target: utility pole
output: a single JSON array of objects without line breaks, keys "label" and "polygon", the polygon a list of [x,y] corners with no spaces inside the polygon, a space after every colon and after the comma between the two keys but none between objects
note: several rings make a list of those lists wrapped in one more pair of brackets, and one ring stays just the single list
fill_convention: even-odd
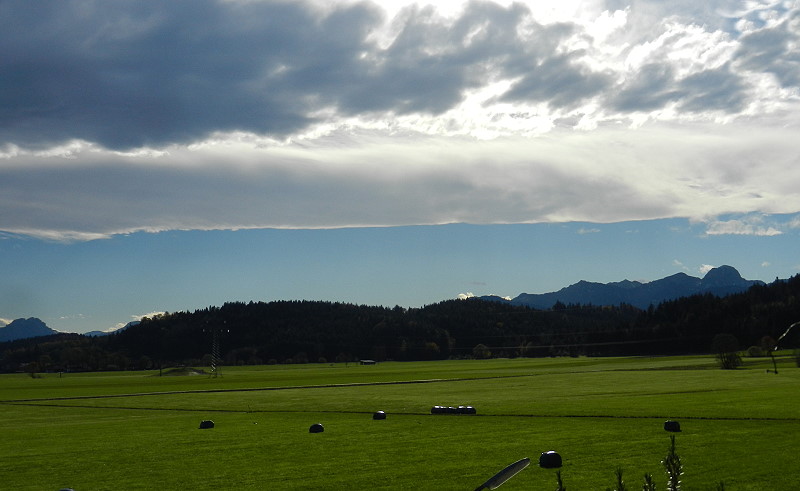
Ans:
[{"label": "utility pole", "polygon": [[229,332],[229,330],[225,327],[226,321],[222,321],[222,327],[207,327],[204,331],[210,331],[212,335],[211,362],[211,374],[214,378],[221,377],[222,375],[220,367],[221,363],[220,350],[220,338],[222,334]]}]

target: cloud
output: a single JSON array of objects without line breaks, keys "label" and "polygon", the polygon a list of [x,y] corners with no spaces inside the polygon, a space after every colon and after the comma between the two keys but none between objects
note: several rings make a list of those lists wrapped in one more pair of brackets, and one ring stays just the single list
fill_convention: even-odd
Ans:
[{"label": "cloud", "polygon": [[676,259],[674,260],[673,261],[673,266],[677,267],[680,270],[687,273],[691,272],[691,269],[682,262]]},{"label": "cloud", "polygon": [[[478,297],[474,294],[475,293],[469,292],[465,293],[459,293],[456,298],[459,300],[465,300],[470,298],[474,298]],[[512,297],[508,296],[504,296],[489,294],[486,296],[496,296],[503,299],[508,301],[512,300]]]},{"label": "cloud", "polygon": [[0,318],[0,327],[4,327],[12,322],[14,320],[10,319]]},{"label": "cloud", "polygon": [[740,114],[759,95],[752,74],[773,74],[784,88],[798,86],[798,55],[790,48],[797,40],[797,12],[777,8],[772,12],[782,20],[740,35],[681,22],[674,12],[642,31],[642,21],[652,22],[646,7],[616,11],[612,17],[607,10],[555,23],[539,23],[536,8],[519,3],[504,6],[489,2],[469,2],[451,18],[442,16],[434,7],[408,6],[389,19],[377,4],[340,2],[323,9],[307,2],[228,2],[197,0],[149,4],[128,0],[112,4],[65,1],[43,7],[21,0],[6,2],[0,39],[5,47],[2,71],[11,75],[3,82],[0,143],[36,149],[79,139],[117,150],[179,144],[206,139],[216,133],[241,131],[287,139],[314,126],[353,117],[366,120],[416,114],[439,117],[466,101],[470,93],[504,80],[507,88],[484,102],[536,104],[546,104],[555,119],[577,110],[597,120],[622,117],[614,111],[683,109],[694,112],[713,110]]},{"label": "cloud", "polygon": [[165,314],[165,312],[161,311],[154,311],[149,313],[137,315],[132,315],[131,318],[134,321],[140,321],[146,317],[151,319],[157,317],[161,316]]},{"label": "cloud", "polygon": [[800,181],[795,135],[798,127],[798,9],[790,6],[728,2],[565,2],[556,6],[539,2],[451,2],[441,9],[412,2],[275,2],[184,0],[163,3],[62,1],[43,5],[11,0],[0,6],[1,72],[9,74],[0,83],[0,230],[54,240],[89,240],[135,231],[280,227],[317,228],[451,223],[520,223],[554,221],[604,222],[681,216],[710,222],[709,233],[771,234],[781,229],[713,219],[724,214],[797,213],[800,201],[793,184]]},{"label": "cloud", "polygon": [[139,321],[146,317],[151,319],[166,314],[162,311],[155,311],[146,314],[132,315],[131,317],[131,321],[118,323],[112,327],[104,330],[103,332],[110,333],[117,331],[127,326],[130,322]]},{"label": "cloud", "polygon": [[741,67],[750,70],[773,74],[783,87],[796,87],[800,82],[800,55],[797,51],[796,47],[800,38],[800,13],[796,10],[786,10],[785,5],[776,5],[772,12],[773,18],[764,22],[763,27],[752,29],[741,38],[741,43],[736,58]]},{"label": "cloud", "polygon": [[618,93],[611,98],[612,107],[621,111],[649,111],[661,108],[679,98],[681,94],[678,92],[678,88],[674,86],[674,77],[673,68],[667,63],[654,63],[645,64],[622,85]]},{"label": "cloud", "polygon": [[[108,148],[123,149],[198,141],[218,132],[242,131],[285,138],[329,117],[419,114],[441,114],[459,103],[468,89],[486,85],[491,75],[489,69],[506,71],[528,55],[525,39],[515,35],[530,12],[519,5],[505,8],[489,3],[471,3],[454,25],[438,16],[434,8],[410,8],[400,12],[394,22],[397,34],[388,46],[380,47],[371,36],[385,25],[379,8],[367,3],[343,4],[323,12],[304,2],[221,2],[210,0],[183,1],[146,5],[130,0],[109,5],[67,1],[32,11],[29,3],[22,1],[5,3],[8,14],[0,39],[7,48],[2,69],[13,76],[5,84],[0,143],[38,148],[75,139],[93,142]],[[536,39],[549,38],[552,33],[543,27],[534,34]],[[539,58],[552,57],[552,53],[542,52]]]},{"label": "cloud", "polygon": [[577,230],[577,233],[582,235],[587,234],[600,233],[601,231],[600,229],[596,228],[588,228],[582,227]]},{"label": "cloud", "polygon": [[765,223],[765,217],[761,216],[751,215],[738,219],[714,221],[707,225],[706,235],[742,235],[765,236],[775,236],[784,233],[778,228],[779,224],[771,224]]},{"label": "cloud", "polygon": [[[610,128],[589,132],[557,131],[547,138],[499,138],[483,142],[466,137],[435,137],[418,133],[336,133],[280,146],[258,141],[223,141],[191,147],[170,147],[160,156],[117,153],[88,145],[68,158],[21,152],[0,164],[0,230],[52,239],[81,240],[133,232],[178,229],[317,228],[454,223],[517,223],[574,221],[605,222],[683,216],[705,219],[708,214],[744,213],[761,208],[787,213],[800,209],[800,199],[789,183],[800,181],[800,166],[778,170],[770,164],[791,146],[790,130],[773,129],[763,134],[743,128],[707,126],[701,139],[679,128],[639,129]],[[731,233],[735,230],[721,222],[710,225],[709,233]],[[752,165],[741,157],[750,154],[763,154],[768,162]],[[649,155],[647,165],[642,164],[640,156]]]},{"label": "cloud", "polygon": [[739,113],[744,109],[747,98],[746,92],[747,88],[742,76],[735,74],[728,66],[718,69],[706,70],[689,76],[682,80],[680,84],[681,90],[685,95],[679,109],[697,112],[716,110],[731,113]]},{"label": "cloud", "polygon": [[698,269],[699,273],[703,276],[709,272],[711,270],[715,268],[715,266],[706,264],[702,264]]}]

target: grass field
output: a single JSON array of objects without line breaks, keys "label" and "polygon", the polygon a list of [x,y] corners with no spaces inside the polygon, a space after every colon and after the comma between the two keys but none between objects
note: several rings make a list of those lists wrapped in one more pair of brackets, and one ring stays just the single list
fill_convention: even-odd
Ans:
[{"label": "grass field", "polygon": [[[684,465],[683,490],[713,490],[724,480],[726,490],[798,490],[800,425],[800,370],[786,357],[779,365],[779,374],[767,373],[767,359],[747,359],[743,369],[720,371],[711,357],[665,357],[661,358],[572,358],[383,363],[372,366],[336,364],[223,368],[222,376],[158,376],[158,372],[48,374],[36,379],[24,374],[0,375],[0,488],[14,490],[88,490],[409,489],[472,490],[509,463],[528,456],[535,463],[503,485],[502,489],[556,489],[555,471],[535,466],[541,452],[554,449],[563,456],[562,478],[569,491],[613,489],[616,469],[622,467],[628,490],[640,489],[644,472],[654,474],[659,489],[665,489],[666,478],[660,463],[670,444],[662,423],[669,418],[681,423],[676,445]],[[430,415],[432,405],[473,405],[478,415]],[[311,423],[323,423],[324,433],[309,434]],[[214,420],[214,429],[197,429],[201,420]],[[386,420],[371,419],[377,409],[387,412]]]}]

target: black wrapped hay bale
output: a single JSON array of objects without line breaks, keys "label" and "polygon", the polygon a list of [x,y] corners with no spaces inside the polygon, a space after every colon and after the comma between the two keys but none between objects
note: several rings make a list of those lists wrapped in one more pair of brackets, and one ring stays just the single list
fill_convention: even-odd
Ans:
[{"label": "black wrapped hay bale", "polygon": [[384,411],[380,410],[373,414],[373,420],[382,420],[386,419],[386,415]]},{"label": "black wrapped hay bale", "polygon": [[324,431],[324,426],[320,423],[315,423],[309,428],[309,432],[312,433],[320,433]]},{"label": "black wrapped hay bale", "polygon": [[669,420],[671,421],[666,421],[664,424],[664,429],[665,431],[674,432],[679,432],[681,431],[679,422]]},{"label": "black wrapped hay bale", "polygon": [[464,405],[462,414],[466,414],[471,415],[477,414],[477,412],[475,408],[471,406],[465,406]]},{"label": "black wrapped hay bale", "polygon": [[446,412],[446,408],[442,406],[436,405],[431,408],[431,414],[443,414]]},{"label": "black wrapped hay bale", "polygon": [[540,455],[539,464],[540,467],[549,469],[556,468],[560,468],[562,465],[562,458],[557,452],[553,451],[544,452]]},{"label": "black wrapped hay bale", "polygon": [[213,421],[209,420],[202,420],[199,426],[199,429],[207,429],[214,428],[215,425]]}]

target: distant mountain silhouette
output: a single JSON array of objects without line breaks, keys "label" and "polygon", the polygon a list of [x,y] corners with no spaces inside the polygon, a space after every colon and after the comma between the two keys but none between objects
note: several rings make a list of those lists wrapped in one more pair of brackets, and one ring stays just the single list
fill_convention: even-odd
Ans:
[{"label": "distant mountain silhouette", "polygon": [[9,324],[0,328],[0,342],[13,341],[13,340],[58,334],[58,332],[46,326],[44,322],[37,318],[32,318],[25,319],[21,318],[13,321]]},{"label": "distant mountain silhouette", "polygon": [[94,337],[101,336],[105,336],[114,333],[120,332],[132,326],[138,325],[141,321],[132,321],[120,328],[107,330],[103,331],[90,331],[83,334],[86,336]]},{"label": "distant mountain silhouette", "polygon": [[564,304],[597,305],[611,305],[628,304],[644,309],[652,305],[656,306],[662,302],[696,294],[709,293],[720,297],[744,291],[755,285],[764,285],[761,280],[744,280],[737,270],[730,266],[720,266],[709,271],[702,279],[679,273],[647,283],[626,280],[604,284],[585,281],[581,281],[555,292],[540,294],[523,293],[509,301],[496,296],[481,297],[486,300],[508,302],[513,305],[520,305],[540,309],[551,309],[558,301]]}]

